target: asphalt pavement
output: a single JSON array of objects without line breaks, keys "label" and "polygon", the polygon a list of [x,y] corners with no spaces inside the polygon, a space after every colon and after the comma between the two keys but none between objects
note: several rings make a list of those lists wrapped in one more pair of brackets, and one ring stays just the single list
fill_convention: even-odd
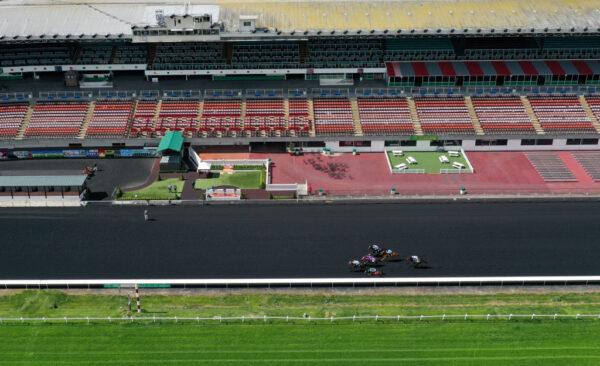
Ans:
[{"label": "asphalt pavement", "polygon": [[416,270],[403,263],[388,264],[383,269],[388,276],[477,276],[532,275],[600,275],[600,202],[579,202],[575,203],[466,203],[274,205],[242,205],[153,207],[149,208],[152,221],[146,222],[143,217],[144,207],[118,207],[98,205],[81,208],[52,208],[0,209],[0,279],[56,279],[177,278],[181,279],[338,277],[363,276],[346,270],[347,260],[365,255],[369,244],[374,243],[397,250],[404,256],[416,254],[428,259],[431,269]]}]

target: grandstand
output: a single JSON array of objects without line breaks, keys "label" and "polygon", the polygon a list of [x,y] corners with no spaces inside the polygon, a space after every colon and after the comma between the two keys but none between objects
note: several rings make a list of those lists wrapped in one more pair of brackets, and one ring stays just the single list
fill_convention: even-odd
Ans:
[{"label": "grandstand", "polygon": [[[18,0],[0,1],[0,77],[6,80],[5,93],[0,93],[0,137],[24,145],[35,139],[93,140],[98,144],[120,143],[132,138],[159,138],[172,129],[206,144],[223,144],[223,138],[238,145],[266,139],[318,146],[348,146],[348,140],[380,149],[395,143],[418,148],[462,144],[463,148],[528,149],[532,146],[598,148],[593,142],[600,131],[600,23],[598,16],[600,0],[538,0],[512,1],[470,0],[448,1],[302,1],[296,2],[220,0],[184,5],[174,1],[105,3],[95,0],[57,3],[33,0],[24,8]],[[14,87],[10,79],[28,78],[33,73],[43,81],[48,72],[77,80],[109,75],[120,90],[75,92],[32,92]],[[157,81],[164,79],[200,77],[206,82],[219,79],[221,89],[185,90],[131,90],[118,82],[121,73]],[[279,89],[239,89],[238,80],[275,82]],[[287,78],[304,79],[305,88],[287,89]],[[356,87],[352,84],[367,82],[378,87]]]}]

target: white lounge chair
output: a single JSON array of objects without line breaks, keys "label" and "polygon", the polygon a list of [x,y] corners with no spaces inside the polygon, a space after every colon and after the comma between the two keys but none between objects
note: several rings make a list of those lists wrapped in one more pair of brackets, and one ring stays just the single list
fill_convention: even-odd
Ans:
[{"label": "white lounge chair", "polygon": [[448,151],[448,155],[451,157],[458,157],[460,156],[460,152],[458,151]]},{"label": "white lounge chair", "polygon": [[407,165],[403,163],[399,164],[398,164],[394,166],[395,169],[400,170],[405,170],[407,167]]},{"label": "white lounge chair", "polygon": [[448,158],[444,155],[440,155],[439,157],[439,161],[442,163],[448,163],[450,162]]},{"label": "white lounge chair", "polygon": [[452,165],[455,168],[460,169],[464,169],[465,167],[465,165],[461,163],[457,162],[453,162]]},{"label": "white lounge chair", "polygon": [[406,159],[407,163],[412,164],[417,164],[418,162],[414,157],[410,156],[409,155]]},{"label": "white lounge chair", "polygon": [[393,150],[392,153],[393,156],[403,156],[404,154],[405,153],[401,150]]}]

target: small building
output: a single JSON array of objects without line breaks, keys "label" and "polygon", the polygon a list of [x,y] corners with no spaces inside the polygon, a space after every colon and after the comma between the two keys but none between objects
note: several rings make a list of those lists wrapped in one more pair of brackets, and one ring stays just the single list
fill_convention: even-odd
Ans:
[{"label": "small building", "polygon": [[184,139],[182,133],[178,131],[168,131],[161,140],[157,151],[161,154],[160,167],[160,172],[172,172],[181,170],[183,153],[183,145]]},{"label": "small building", "polygon": [[46,175],[34,176],[0,176],[0,203],[16,204],[27,201],[32,202],[70,202],[78,205],[85,196],[87,192],[86,179],[86,175],[81,174],[79,175],[62,175],[50,176]]}]

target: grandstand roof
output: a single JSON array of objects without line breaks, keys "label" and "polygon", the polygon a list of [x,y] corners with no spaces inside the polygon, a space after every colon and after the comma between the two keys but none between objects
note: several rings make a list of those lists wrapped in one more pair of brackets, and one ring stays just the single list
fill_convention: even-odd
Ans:
[{"label": "grandstand roof", "polygon": [[[300,1],[268,0],[192,0],[189,13],[193,14],[212,13],[214,21],[218,19],[224,22],[226,31],[237,31],[240,15],[257,15],[257,27],[265,27],[284,32],[312,30],[335,30],[339,31],[374,30],[411,33],[414,28],[414,33],[448,33],[453,29],[458,33],[483,33],[502,32],[505,28],[511,32],[521,29],[523,33],[540,32],[597,32],[600,27],[600,0],[422,0],[378,0],[370,1],[348,0],[306,0]],[[50,0],[5,0],[0,2],[0,35],[7,37],[48,35],[95,35],[118,34],[131,35],[131,25],[148,24],[153,18],[155,9],[163,8],[165,15],[172,13],[183,13],[184,8],[180,0],[145,0],[137,2],[130,0],[113,0],[108,4],[100,0],[86,0],[79,2],[68,0],[57,2]]]}]

